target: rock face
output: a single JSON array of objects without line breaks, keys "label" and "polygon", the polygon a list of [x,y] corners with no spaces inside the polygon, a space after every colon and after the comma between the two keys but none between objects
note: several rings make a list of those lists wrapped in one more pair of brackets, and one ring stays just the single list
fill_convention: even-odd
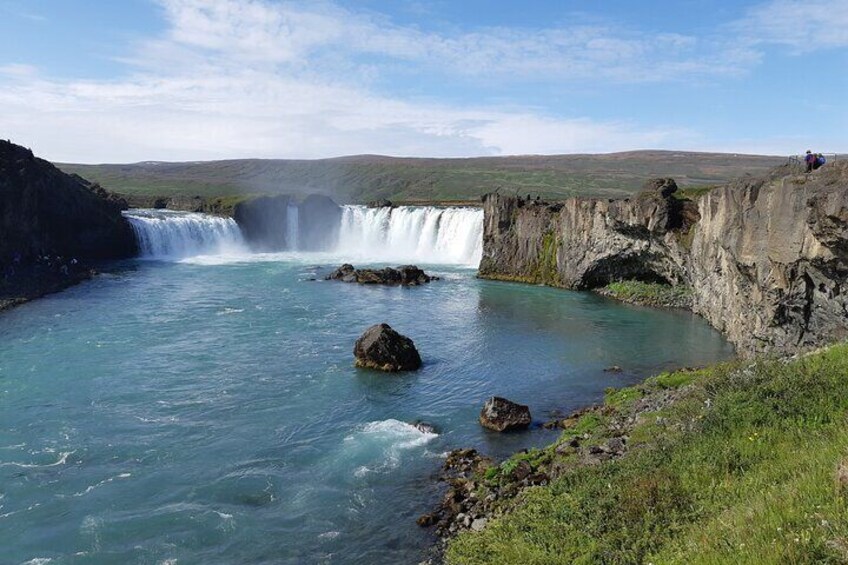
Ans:
[{"label": "rock face", "polygon": [[113,259],[131,257],[137,253],[137,244],[131,227],[121,214],[127,203],[79,176],[65,174],[47,161],[34,157],[32,151],[0,139],[0,264],[17,257],[24,264],[43,254],[88,260]]},{"label": "rock face", "polygon": [[351,264],[344,264],[327,276],[325,280],[337,280],[350,283],[391,285],[414,286],[428,283],[439,278],[427,275],[424,271],[413,265],[400,266],[396,269],[391,268],[377,269],[355,269]]},{"label": "rock face", "polygon": [[527,428],[531,422],[531,416],[529,408],[525,405],[518,404],[504,398],[498,397],[491,397],[484,405],[479,417],[480,424],[484,427],[495,431],[502,432],[514,429],[520,429]]},{"label": "rock face", "polygon": [[287,232],[285,224],[287,217],[288,207],[292,199],[287,195],[280,195],[276,196],[262,196],[241,202],[235,206],[233,217],[238,224],[249,244],[258,251],[278,251],[286,249],[287,242],[286,237]]},{"label": "rock face", "polygon": [[[258,251],[278,251],[294,249],[305,251],[328,250],[335,244],[341,223],[342,209],[328,197],[317,195],[310,195],[298,204],[291,195],[277,195],[252,198],[236,204],[232,214],[249,244]],[[297,242],[286,240],[293,232],[288,228],[293,228]],[[290,226],[289,222],[296,222],[297,226]]]},{"label": "rock face", "polygon": [[810,175],[795,174],[787,167],[780,167],[760,179],[748,177],[709,192],[694,202],[676,200],[672,179],[650,180],[642,194],[628,200],[571,199],[555,204],[529,202],[513,197],[489,195],[484,200],[484,249],[479,276],[486,278],[522,281],[578,289],[593,289],[617,280],[630,279],[688,285],[692,290],[692,310],[706,318],[745,354],[773,351],[794,352],[848,337],[848,287],[848,162],[835,162]]},{"label": "rock face", "polygon": [[370,326],[355,343],[353,352],[356,360],[354,364],[358,367],[370,368],[390,372],[418,370],[422,364],[420,356],[411,339],[398,333],[386,323]]}]

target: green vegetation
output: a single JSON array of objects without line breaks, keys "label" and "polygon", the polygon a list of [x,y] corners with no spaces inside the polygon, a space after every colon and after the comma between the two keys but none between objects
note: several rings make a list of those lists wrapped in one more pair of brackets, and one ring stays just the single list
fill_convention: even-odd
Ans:
[{"label": "green vegetation", "polygon": [[112,192],[161,197],[174,195],[212,197],[246,193],[326,194],[341,202],[365,202],[382,198],[400,201],[478,201],[481,195],[500,189],[501,193],[540,196],[544,199],[553,200],[576,196],[620,198],[636,194],[648,177],[673,176],[682,188],[719,184],[746,173],[759,174],[783,162],[782,158],[759,156],[735,156],[723,154],[658,151],[639,151],[604,155],[582,155],[487,157],[463,159],[422,159],[361,156],[309,161],[252,159],[187,163],[143,163],[123,165],[95,165],[59,164],[61,169],[99,183]]},{"label": "green vegetation", "polygon": [[[675,396],[673,402],[657,402],[649,412],[641,412],[630,434],[628,453],[618,459],[590,466],[575,464],[576,454],[550,447],[546,451],[551,462],[563,469],[550,485],[530,488],[513,500],[511,512],[491,521],[483,532],[465,532],[449,544],[447,557],[450,564],[496,563],[501,564],[615,563],[696,564],[845,563],[848,559],[848,379],[848,345],[842,344],[800,359],[738,362],[695,371],[664,373],[635,388],[640,394],[618,391],[608,395],[606,408],[584,415],[602,419],[583,444],[601,443],[613,430],[607,424],[634,415],[634,403]],[[575,429],[566,429],[558,446],[577,436]]]},{"label": "green vegetation", "polygon": [[691,186],[677,189],[679,190],[672,195],[679,200],[696,200],[702,196],[712,191],[720,185],[706,185],[702,186]]},{"label": "green vegetation", "polygon": [[674,286],[658,283],[651,283],[634,280],[627,280],[612,283],[598,290],[600,294],[629,303],[645,305],[655,307],[669,307],[688,308],[691,303],[691,289],[683,284]]}]

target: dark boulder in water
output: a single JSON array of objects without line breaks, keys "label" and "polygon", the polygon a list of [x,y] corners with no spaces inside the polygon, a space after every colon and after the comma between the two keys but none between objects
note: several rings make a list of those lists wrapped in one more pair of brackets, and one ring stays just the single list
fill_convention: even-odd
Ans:
[{"label": "dark boulder in water", "polygon": [[485,404],[480,414],[479,421],[483,427],[496,431],[501,432],[513,429],[518,429],[527,428],[531,422],[531,415],[528,406],[515,403],[507,399],[499,397],[491,397]]},{"label": "dark boulder in water", "polygon": [[429,423],[422,421],[417,421],[412,424],[417,430],[423,433],[438,434],[437,428],[433,425]]},{"label": "dark boulder in water", "polygon": [[420,356],[411,339],[398,333],[387,324],[383,323],[369,327],[356,342],[353,352],[356,359],[355,363],[356,367],[370,368],[390,372],[418,370],[422,364]]},{"label": "dark boulder in water", "polygon": [[414,286],[428,283],[439,278],[427,275],[424,271],[413,265],[407,265],[396,268],[372,269],[355,269],[351,264],[344,264],[327,276],[325,280],[339,280],[343,282],[355,282],[361,284],[372,284]]},{"label": "dark boulder in water", "polygon": [[38,257],[45,255],[75,258],[81,261],[123,258],[135,255],[137,251],[136,239],[130,225],[120,213],[127,207],[125,201],[78,176],[66,174],[47,161],[35,157],[30,150],[0,139],[0,265],[13,262],[23,264],[33,263]]}]

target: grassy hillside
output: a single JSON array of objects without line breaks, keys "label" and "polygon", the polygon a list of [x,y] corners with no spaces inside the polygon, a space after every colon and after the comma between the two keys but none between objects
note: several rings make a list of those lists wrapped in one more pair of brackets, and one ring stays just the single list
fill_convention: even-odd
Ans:
[{"label": "grassy hillside", "polygon": [[[479,532],[464,532],[449,545],[449,564],[516,563],[526,564],[589,563],[717,564],[848,563],[848,414],[848,346],[842,345],[790,362],[764,360],[661,375],[640,386],[608,392],[605,409],[588,413],[565,432],[556,446],[516,456],[541,470],[561,469],[559,476],[546,486],[532,487],[511,502],[512,509]],[[581,451],[569,446],[576,437],[583,446],[602,445],[636,417],[628,432],[627,451],[620,458],[588,465],[579,463]],[[516,464],[512,459],[487,472],[484,481],[495,482]]]},{"label": "grassy hillside", "polygon": [[499,189],[505,192],[530,193],[550,199],[579,195],[622,197],[637,191],[645,179],[654,176],[673,176],[682,187],[718,184],[746,173],[758,174],[786,161],[781,157],[658,151],[639,151],[601,155],[524,156],[457,159],[424,159],[359,156],[319,160],[240,160],[182,163],[145,163],[122,165],[87,165],[59,164],[60,168],[97,182],[113,192],[156,196],[191,195],[210,197],[247,193],[322,193],[344,202],[363,202],[380,198],[403,201],[476,200],[483,194]]}]

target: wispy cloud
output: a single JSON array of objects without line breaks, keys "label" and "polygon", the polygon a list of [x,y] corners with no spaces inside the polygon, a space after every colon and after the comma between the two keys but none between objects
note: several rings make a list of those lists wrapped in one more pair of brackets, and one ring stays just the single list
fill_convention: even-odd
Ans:
[{"label": "wispy cloud", "polygon": [[739,41],[755,47],[762,47],[768,45],[780,45],[788,47],[798,54],[809,53],[817,50],[844,47],[848,46],[848,3],[844,0],[772,0],[772,1],[752,7],[743,18],[729,26]]}]

